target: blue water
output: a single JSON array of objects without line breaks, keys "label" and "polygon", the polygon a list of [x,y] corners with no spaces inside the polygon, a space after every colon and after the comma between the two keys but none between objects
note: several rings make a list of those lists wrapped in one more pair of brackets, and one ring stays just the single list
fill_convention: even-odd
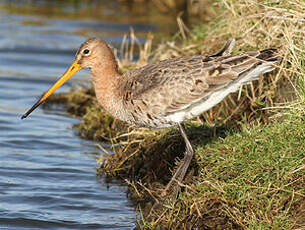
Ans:
[{"label": "blue water", "polygon": [[[135,31],[145,31],[157,29],[157,25],[150,24],[113,22],[98,20],[88,17],[83,18],[74,16],[70,18],[62,18],[37,11],[37,15],[31,11],[24,14],[15,9],[38,6],[56,6],[60,1],[41,1],[0,1],[0,156],[0,229],[132,229],[135,225],[135,213],[130,201],[126,197],[125,186],[122,182],[116,181],[105,183],[103,178],[97,178],[95,169],[97,166],[96,159],[99,155],[100,150],[95,147],[96,143],[80,139],[75,134],[71,127],[79,120],[69,117],[64,111],[58,110],[47,111],[39,108],[25,120],[20,120],[21,115],[30,107],[43,92],[51,86],[73,61],[74,54],[80,44],[88,37],[101,35],[115,46],[121,42],[123,33],[132,25]],[[89,73],[84,71],[58,91],[67,91],[72,84],[79,84],[88,83]],[[73,1],[69,1],[60,7],[64,12],[73,11],[74,7]],[[106,13],[120,15],[120,7],[117,11],[105,10]],[[81,3],[81,10],[91,9],[89,4]],[[104,1],[113,8],[118,7],[109,1]],[[129,12],[125,9],[122,15],[127,18]]]}]

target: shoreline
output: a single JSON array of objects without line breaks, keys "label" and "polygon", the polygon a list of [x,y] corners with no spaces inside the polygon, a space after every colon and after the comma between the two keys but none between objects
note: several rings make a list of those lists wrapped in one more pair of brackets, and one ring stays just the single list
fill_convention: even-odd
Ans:
[{"label": "shoreline", "polygon": [[[114,119],[98,105],[92,89],[73,90],[69,93],[54,95],[47,103],[64,103],[67,111],[82,120],[76,127],[79,135],[83,138],[115,144],[120,147],[112,148],[114,154],[105,154],[101,157],[99,173],[124,180],[129,184],[128,195],[137,206],[143,219],[138,223],[141,229],[154,229],[161,226],[166,229],[218,228],[223,229],[255,229],[259,228],[290,229],[304,227],[305,187],[305,154],[303,110],[305,96],[300,80],[304,75],[304,65],[290,55],[294,54],[301,59],[303,54],[296,49],[292,50],[293,45],[302,50],[302,41],[297,37],[293,40],[286,40],[287,36],[301,26],[297,12],[302,12],[302,7],[294,0],[295,5],[284,4],[275,6],[254,2],[252,8],[247,10],[248,1],[223,0],[218,7],[222,9],[222,15],[207,25],[199,25],[194,28],[188,38],[179,37],[170,42],[160,44],[155,50],[145,49],[145,45],[138,49],[143,51],[138,63],[132,63],[128,60],[120,61],[119,66],[123,72],[141,65],[174,56],[190,55],[201,53],[203,44],[210,44],[205,51],[210,53],[223,45],[228,38],[234,37],[238,38],[233,53],[256,49],[262,49],[280,45],[284,59],[279,71],[265,75],[256,82],[229,96],[222,102],[196,119],[186,122],[186,129],[196,153],[182,186],[183,190],[176,202],[168,200],[154,211],[148,220],[146,218],[152,204],[171,177],[184,151],[184,144],[176,128],[154,130],[132,127]],[[287,7],[294,7],[295,23],[283,16],[276,21],[276,17],[293,9]],[[281,32],[274,29],[283,27],[284,21],[289,27]],[[265,107],[281,107],[280,109],[266,110]],[[298,85],[286,86],[290,81]],[[259,42],[264,34],[264,43]],[[258,15],[265,15],[263,21]],[[298,91],[287,93],[295,88]],[[246,27],[249,33],[244,33]]]}]

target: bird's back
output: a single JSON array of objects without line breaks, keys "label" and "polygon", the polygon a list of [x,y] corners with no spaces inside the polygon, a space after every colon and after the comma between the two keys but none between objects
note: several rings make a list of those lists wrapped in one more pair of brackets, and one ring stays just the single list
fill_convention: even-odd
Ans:
[{"label": "bird's back", "polygon": [[238,55],[220,56],[199,56],[184,57],[169,59],[145,66],[130,72],[125,75],[121,90],[123,97],[122,99],[126,115],[125,120],[136,125],[154,128],[162,128],[171,126],[175,124],[192,118],[211,108],[218,103],[231,92],[235,92],[242,85],[257,79],[261,75],[274,69],[273,63],[280,61],[278,55],[274,49],[259,51],[253,51]]}]

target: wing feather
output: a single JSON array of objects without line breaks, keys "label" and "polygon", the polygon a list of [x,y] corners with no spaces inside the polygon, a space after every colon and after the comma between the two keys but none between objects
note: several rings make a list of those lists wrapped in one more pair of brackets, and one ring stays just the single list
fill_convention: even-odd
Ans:
[{"label": "wing feather", "polygon": [[129,96],[124,96],[126,106],[132,109],[135,105],[142,108],[145,107],[149,114],[153,116],[160,117],[183,110],[214,92],[226,87],[236,80],[243,77],[245,73],[251,71],[259,65],[269,60],[275,61],[275,50],[266,50],[262,51],[253,51],[242,54],[236,55],[207,57],[203,56],[198,56],[175,58],[166,60],[145,66],[136,70],[130,72],[125,76],[126,82],[122,91]]}]

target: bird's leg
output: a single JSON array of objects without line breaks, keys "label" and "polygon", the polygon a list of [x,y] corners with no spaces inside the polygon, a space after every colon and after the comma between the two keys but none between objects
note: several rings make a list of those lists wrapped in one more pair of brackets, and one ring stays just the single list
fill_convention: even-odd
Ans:
[{"label": "bird's leg", "polygon": [[[162,191],[161,196],[164,197],[170,188],[173,184],[173,183],[177,183],[175,188],[173,192],[173,196],[172,196],[174,199],[178,197],[177,196],[179,191],[179,182],[182,182],[183,179],[189,166],[194,154],[194,151],[192,147],[190,142],[187,137],[184,126],[183,124],[178,123],[178,126],[181,134],[185,142],[186,146],[185,156],[184,157],[180,165],[171,179],[164,190]],[[156,207],[163,204],[164,200],[162,198],[161,200],[156,202],[151,209],[150,212],[147,217],[148,218],[151,216]]]},{"label": "bird's leg", "polygon": [[181,180],[183,180],[187,170],[193,157],[194,153],[194,151],[190,142],[188,139],[188,138],[185,131],[184,125],[180,123],[178,123],[178,126],[181,134],[185,142],[186,146],[185,156],[184,157],[181,164],[180,165],[162,193],[162,196],[165,196],[167,192],[173,183],[176,182],[178,183],[183,181]]}]

